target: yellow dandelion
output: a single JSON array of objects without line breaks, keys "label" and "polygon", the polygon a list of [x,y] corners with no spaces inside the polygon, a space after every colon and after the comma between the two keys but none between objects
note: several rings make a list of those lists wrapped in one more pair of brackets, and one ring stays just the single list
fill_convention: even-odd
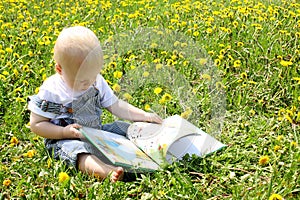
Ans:
[{"label": "yellow dandelion", "polygon": [[60,171],[59,176],[58,178],[60,183],[67,181],[70,179],[69,175],[65,172],[61,172]]},{"label": "yellow dandelion", "polygon": [[259,160],[259,164],[262,165],[266,165],[269,161],[270,160],[269,156],[261,156]]},{"label": "yellow dandelion", "polygon": [[284,138],[282,137],[284,136],[281,135],[277,136],[276,140],[279,141],[280,141]]},{"label": "yellow dandelion", "polygon": [[205,58],[200,58],[199,63],[201,65],[205,65],[207,63],[207,59]]},{"label": "yellow dandelion", "polygon": [[121,86],[118,84],[114,84],[112,87],[113,91],[118,92],[122,91],[121,90]]},{"label": "yellow dandelion", "polygon": [[281,195],[277,194],[272,194],[269,198],[269,200],[283,200],[283,197]]},{"label": "yellow dandelion", "polygon": [[143,77],[148,77],[150,75],[149,72],[145,71],[143,74]]},{"label": "yellow dandelion", "polygon": [[195,36],[196,37],[200,35],[200,33],[198,31],[194,31],[196,32],[193,32],[193,36]]},{"label": "yellow dandelion", "polygon": [[151,109],[150,105],[148,104],[147,103],[144,107],[146,111],[150,111]]},{"label": "yellow dandelion", "polygon": [[237,45],[239,47],[244,46],[244,43],[242,42],[238,42]]},{"label": "yellow dandelion", "polygon": [[3,181],[3,185],[7,187],[11,184],[11,180],[10,179],[6,179]]},{"label": "yellow dandelion", "polygon": [[128,93],[124,93],[123,96],[124,99],[128,100],[132,99],[132,96]]},{"label": "yellow dandelion", "polygon": [[241,65],[241,61],[239,60],[235,60],[234,63],[234,67],[240,67]]},{"label": "yellow dandelion", "polygon": [[220,66],[221,62],[221,60],[220,59],[216,59],[215,58],[214,63],[216,66]]},{"label": "yellow dandelion", "polygon": [[289,61],[281,60],[280,63],[282,66],[287,67],[293,64],[291,61]]},{"label": "yellow dandelion", "polygon": [[289,144],[293,147],[297,147],[298,146],[297,142],[293,141]]},{"label": "yellow dandelion", "polygon": [[185,119],[186,119],[191,115],[192,111],[192,109],[188,108],[187,110],[182,113],[181,112],[181,117]]},{"label": "yellow dandelion", "polygon": [[23,156],[30,158],[34,157],[35,153],[35,150],[29,150],[28,152],[23,154]]},{"label": "yellow dandelion", "polygon": [[35,89],[35,93],[37,94],[38,93],[40,88],[38,87],[36,88]]},{"label": "yellow dandelion", "polygon": [[172,97],[170,94],[166,93],[165,93],[162,98],[166,100],[164,101],[169,101],[173,98]]},{"label": "yellow dandelion", "polygon": [[158,70],[162,68],[164,66],[161,64],[156,64],[156,70]]},{"label": "yellow dandelion", "polygon": [[276,145],[275,144],[274,149],[275,152],[281,149],[282,148],[278,145]]},{"label": "yellow dandelion", "polygon": [[207,80],[210,81],[211,80],[211,76],[208,74],[202,74],[202,78]]},{"label": "yellow dandelion", "polygon": [[123,73],[120,71],[115,71],[113,74],[114,77],[120,79],[122,77]]},{"label": "yellow dandelion", "polygon": [[154,93],[157,95],[161,93],[162,92],[162,88],[158,87],[154,89]]},{"label": "yellow dandelion", "polygon": [[248,73],[244,72],[240,74],[241,78],[243,79],[247,79],[247,74]]},{"label": "yellow dandelion", "polygon": [[17,145],[19,142],[18,138],[14,136],[13,136],[10,141],[10,145],[13,146]]}]

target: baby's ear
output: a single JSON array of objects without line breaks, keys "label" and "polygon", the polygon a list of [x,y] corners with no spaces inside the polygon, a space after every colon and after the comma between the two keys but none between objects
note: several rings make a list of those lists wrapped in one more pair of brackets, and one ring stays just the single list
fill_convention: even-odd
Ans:
[{"label": "baby's ear", "polygon": [[57,63],[55,65],[55,71],[59,74],[61,75],[62,74],[62,70],[61,66]]}]

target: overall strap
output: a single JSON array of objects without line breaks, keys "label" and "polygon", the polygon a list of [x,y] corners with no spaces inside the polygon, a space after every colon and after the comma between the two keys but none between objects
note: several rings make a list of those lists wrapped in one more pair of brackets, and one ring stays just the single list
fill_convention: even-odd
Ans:
[{"label": "overall strap", "polygon": [[46,112],[55,113],[53,114],[69,113],[73,113],[73,112],[72,108],[66,107],[61,104],[45,100],[40,99],[37,95],[33,95],[33,96],[28,97],[30,101],[31,101],[39,107],[42,111]]}]

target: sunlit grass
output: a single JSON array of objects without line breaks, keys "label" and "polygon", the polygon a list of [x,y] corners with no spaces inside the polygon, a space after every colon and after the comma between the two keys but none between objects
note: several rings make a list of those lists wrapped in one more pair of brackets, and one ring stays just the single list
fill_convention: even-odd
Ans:
[{"label": "sunlit grass", "polygon": [[[93,199],[209,199],[298,199],[300,195],[299,165],[300,159],[299,149],[300,97],[299,83],[300,77],[299,67],[300,49],[300,4],[295,1],[244,1],[240,0],[224,1],[90,1],[21,1],[5,0],[0,2],[0,97],[0,158],[0,199],[19,198],[34,199],[38,198]],[[28,127],[29,115],[26,102],[28,96],[36,93],[43,80],[54,73],[54,62],[52,56],[52,50],[56,37],[63,27],[81,24],[92,29],[98,36],[103,45],[115,39],[118,34],[140,29],[167,30],[185,37],[184,41],[178,40],[154,41],[139,49],[130,49],[130,43],[115,54],[110,53],[105,55],[105,64],[102,73],[118,96],[143,109],[153,110],[163,116],[178,114],[186,117],[198,126],[208,132],[212,131],[214,112],[225,117],[221,134],[215,136],[229,146],[222,151],[204,158],[192,157],[152,174],[146,174],[131,182],[120,182],[113,185],[106,180],[102,182],[82,174],[58,161],[50,159],[44,148],[43,139],[31,133]],[[225,103],[212,95],[211,88],[225,92],[226,111],[216,112],[212,99]],[[203,55],[209,55],[209,61],[195,53],[195,46],[204,51]],[[103,122],[110,122],[114,118],[104,111]],[[203,71],[198,66],[206,66],[206,62],[214,63],[208,71]],[[160,74],[177,79],[157,79]],[[181,83],[185,86],[185,90],[180,90]]]}]

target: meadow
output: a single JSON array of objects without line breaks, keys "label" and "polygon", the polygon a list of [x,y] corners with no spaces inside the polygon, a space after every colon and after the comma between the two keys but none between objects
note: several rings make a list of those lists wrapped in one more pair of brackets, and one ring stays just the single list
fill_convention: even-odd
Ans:
[{"label": "meadow", "polygon": [[[0,145],[0,199],[211,199],[266,199],[275,200],[300,198],[300,155],[299,151],[300,97],[300,3],[296,0],[283,1],[275,0],[264,1],[246,0],[193,1],[151,0],[132,1],[128,0],[104,1],[93,0],[67,1],[1,0],[0,5]],[[149,111],[155,111],[163,117],[179,114],[229,146],[225,149],[205,157],[187,157],[152,174],[144,174],[131,181],[112,184],[107,180],[100,181],[67,167],[61,162],[50,157],[44,148],[43,139],[29,130],[29,112],[27,108],[27,97],[37,93],[42,82],[54,72],[53,47],[57,36],[62,29],[74,25],[87,26],[95,32],[103,46],[105,63],[101,72],[118,96],[136,106]],[[103,112],[103,123],[108,123],[116,119],[107,112]]]}]

